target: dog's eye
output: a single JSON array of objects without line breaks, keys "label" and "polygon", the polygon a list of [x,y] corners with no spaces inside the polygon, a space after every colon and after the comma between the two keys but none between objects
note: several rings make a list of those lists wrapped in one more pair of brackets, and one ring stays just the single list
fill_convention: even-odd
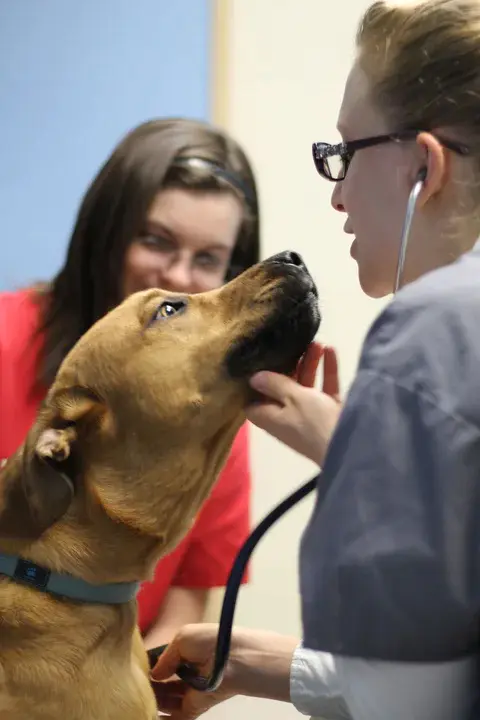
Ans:
[{"label": "dog's eye", "polygon": [[152,318],[152,322],[168,319],[178,313],[184,310],[186,306],[186,302],[182,300],[174,301],[165,301],[160,304],[157,308]]}]

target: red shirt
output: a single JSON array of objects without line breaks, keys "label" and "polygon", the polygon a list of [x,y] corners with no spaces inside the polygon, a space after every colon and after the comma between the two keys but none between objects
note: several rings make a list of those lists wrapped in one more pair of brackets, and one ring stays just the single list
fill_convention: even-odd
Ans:
[{"label": "red shirt", "polygon": [[[225,467],[190,532],[173,552],[161,559],[156,568],[154,580],[143,584],[138,596],[140,630],[145,633],[156,618],[167,591],[172,585],[199,589],[225,586],[234,557],[249,533],[250,476],[248,432],[245,424],[237,436]],[[8,457],[20,446],[33,422],[44,392],[31,392],[32,382],[35,376],[38,353],[43,341],[41,336],[33,337],[39,322],[39,309],[29,289],[15,292],[0,293],[0,459]]]}]

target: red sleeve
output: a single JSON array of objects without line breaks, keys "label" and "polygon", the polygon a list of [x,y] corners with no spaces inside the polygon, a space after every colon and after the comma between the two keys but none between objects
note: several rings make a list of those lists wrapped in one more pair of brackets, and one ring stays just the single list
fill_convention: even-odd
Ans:
[{"label": "red sleeve", "polygon": [[[217,482],[202,509],[189,536],[189,546],[179,567],[172,584],[178,586],[197,588],[225,587],[235,557],[250,531],[250,509],[251,481],[248,428],[246,423],[240,430],[234,442],[231,453]],[[248,572],[242,582],[247,583]]]},{"label": "red sleeve", "polygon": [[37,370],[38,355],[44,338],[36,334],[39,320],[39,307],[31,290],[0,293],[0,458],[10,456],[23,443],[28,432],[35,420],[39,405],[45,394],[45,390],[35,388],[34,383]]}]

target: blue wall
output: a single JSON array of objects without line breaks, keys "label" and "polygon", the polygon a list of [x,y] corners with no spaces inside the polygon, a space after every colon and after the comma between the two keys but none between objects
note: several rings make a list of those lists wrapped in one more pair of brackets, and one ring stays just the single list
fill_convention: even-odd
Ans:
[{"label": "blue wall", "polygon": [[0,290],[51,277],[62,261],[78,203],[93,175],[122,135],[133,126],[154,116],[179,115],[207,119],[209,104],[208,58],[211,26],[208,0],[0,0]]}]

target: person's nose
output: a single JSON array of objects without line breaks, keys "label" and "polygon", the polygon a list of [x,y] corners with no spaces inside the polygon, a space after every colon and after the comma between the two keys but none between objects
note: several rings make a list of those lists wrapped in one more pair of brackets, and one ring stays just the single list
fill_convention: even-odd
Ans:
[{"label": "person's nose", "polygon": [[191,290],[192,282],[192,275],[190,261],[183,256],[172,261],[162,272],[162,285],[164,289],[173,291],[174,292],[188,292]]},{"label": "person's nose", "polygon": [[345,213],[346,211],[342,201],[342,182],[336,182],[334,186],[331,198],[331,205],[336,211]]}]

